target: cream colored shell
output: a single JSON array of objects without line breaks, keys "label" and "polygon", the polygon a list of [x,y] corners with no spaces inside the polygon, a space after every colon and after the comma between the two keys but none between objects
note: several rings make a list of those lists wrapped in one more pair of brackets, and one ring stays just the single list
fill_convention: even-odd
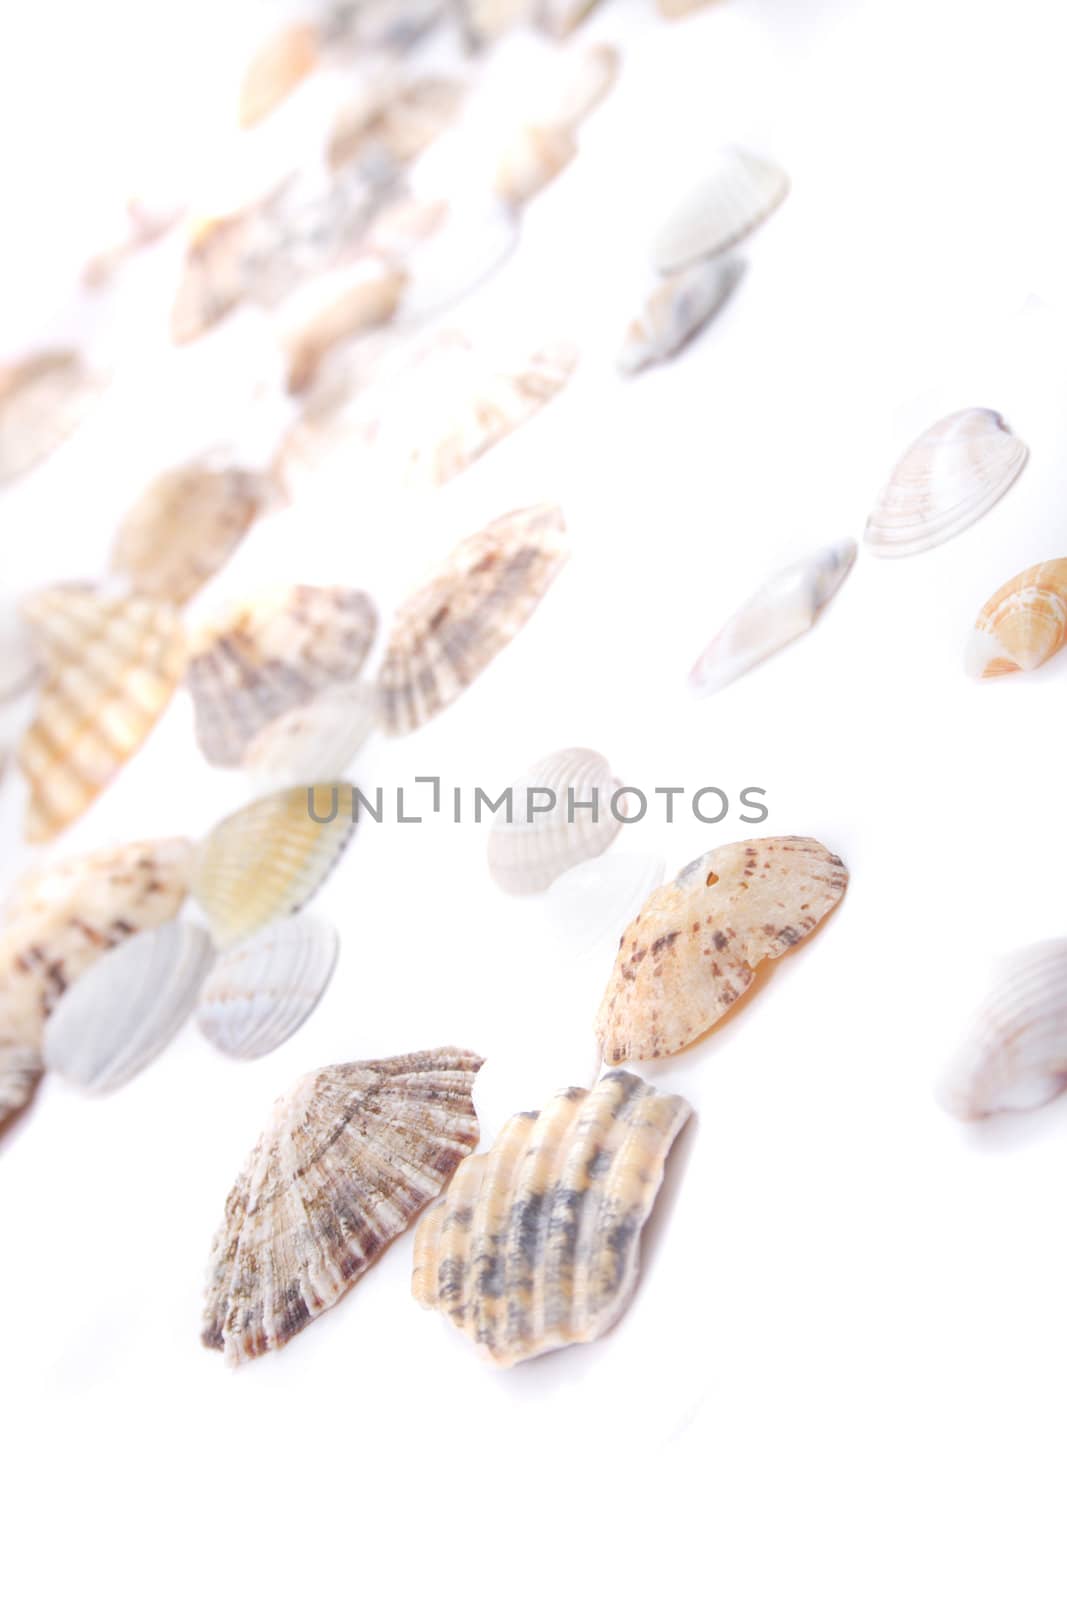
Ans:
[{"label": "cream colored shell", "polygon": [[1067,939],[1053,939],[1012,952],[995,966],[985,998],[940,1085],[939,1096],[944,1109],[965,1121],[1005,1111],[1030,1109],[1046,1103],[1067,1088]]},{"label": "cream colored shell", "polygon": [[0,486],[38,465],[74,432],[83,420],[100,388],[100,380],[92,374],[79,354],[74,350],[55,349],[41,352],[13,365],[0,367]]},{"label": "cream colored shell", "polygon": [[114,570],[126,575],[137,592],[181,606],[221,569],[255,521],[277,495],[270,479],[261,474],[233,467],[217,468],[195,462],[166,471],[153,480],[122,520],[110,561]]},{"label": "cream colored shell", "polygon": [[1067,558],[1040,563],[1023,571],[999,588],[979,613],[964,661],[969,674],[984,679],[1022,671],[1031,671],[1044,664],[1067,644]]},{"label": "cream colored shell", "polygon": [[197,1009],[197,1021],[202,1032],[221,1053],[246,1060],[267,1055],[295,1033],[317,1007],[333,975],[339,948],[338,934],[331,925],[309,915],[299,915],[276,921],[222,954],[201,992]]},{"label": "cream colored shell", "polygon": [[488,867],[495,883],[507,893],[523,895],[545,891],[561,874],[606,850],[621,829],[626,813],[625,801],[615,801],[619,784],[605,758],[593,750],[571,747],[543,757],[509,787],[510,821],[507,810],[496,812],[487,840]]}]

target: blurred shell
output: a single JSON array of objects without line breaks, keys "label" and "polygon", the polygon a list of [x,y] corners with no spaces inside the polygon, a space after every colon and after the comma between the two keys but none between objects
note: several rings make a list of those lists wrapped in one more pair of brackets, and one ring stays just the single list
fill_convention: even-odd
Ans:
[{"label": "blurred shell", "polygon": [[751,985],[761,964],[779,957],[807,936],[842,898],[849,878],[843,863],[815,839],[783,836],[721,846],[690,863],[673,882],[655,891],[622,936],[613,974],[598,1011],[596,1030],[605,1061],[648,1060],[678,1053],[726,1015]]},{"label": "blurred shell", "polygon": [[367,242],[372,248],[379,249],[406,272],[409,280],[399,313],[406,322],[422,322],[454,304],[487,280],[513,252],[520,236],[516,210],[495,195],[458,195],[401,201],[379,214]]},{"label": "blurred shell", "polygon": [[6,1040],[4,1019],[0,1013],[0,1132],[32,1100],[44,1071],[39,1049]]},{"label": "blurred shell", "polygon": [[1058,559],[1032,566],[1005,583],[982,608],[968,646],[965,662],[967,671],[978,678],[990,678],[1015,672],[1035,670],[1067,644],[1067,559]]},{"label": "blurred shell", "polygon": [[953,414],[930,427],[906,450],[881,493],[867,523],[865,539],[875,555],[904,556],[931,549],[955,537],[986,514],[1010,487],[1024,467],[1029,454],[1027,446],[1015,437],[997,411],[970,408]]},{"label": "blurred shell", "polygon": [[241,128],[248,128],[263,120],[314,70],[320,60],[316,28],[307,23],[293,22],[285,26],[261,45],[249,63],[240,91],[239,120]]},{"label": "blurred shell", "polygon": [[1032,1109],[1047,1102],[1067,1088],[1067,938],[1030,945],[1007,956],[994,969],[987,997],[940,1086],[939,1100],[948,1112],[967,1121],[1003,1111]]},{"label": "blurred shell", "polygon": [[205,912],[217,943],[226,948],[278,918],[295,913],[312,898],[332,871],[351,838],[355,826],[353,786],[340,782],[283,790],[257,800],[221,821],[199,846],[191,889]]},{"label": "blurred shell", "polygon": [[578,151],[572,128],[564,124],[525,125],[510,136],[497,167],[494,184],[497,194],[512,206],[521,207],[543,189],[567,166]]},{"label": "blurred shell", "polygon": [[212,468],[197,462],[166,471],[151,483],[122,521],[112,554],[112,569],[125,574],[139,593],[183,605],[225,564],[257,517],[270,505],[277,493],[267,476],[235,468]]},{"label": "blurred shell", "polygon": [[375,257],[368,257],[325,277],[317,279],[293,296],[285,308],[281,340],[286,359],[290,392],[301,392],[315,380],[320,367],[336,346],[387,323],[395,314],[408,280],[405,272]]},{"label": "blurred shell", "polygon": [[58,349],[39,353],[10,366],[0,365],[0,486],[38,465],[74,432],[81,422],[102,387],[76,351]]},{"label": "blurred shell", "polygon": [[[512,822],[503,813],[496,815],[488,837],[489,871],[495,883],[506,892],[521,895],[543,891],[568,869],[605,851],[620,830],[626,806],[621,806],[618,820],[610,808],[619,784],[605,759],[593,750],[569,747],[544,757],[511,786]],[[545,798],[532,795],[533,790],[550,790],[556,801],[551,811],[540,810]],[[595,803],[596,817],[587,808]]]},{"label": "blurred shell", "polygon": [[713,318],[735,289],[744,271],[744,264],[735,257],[722,260],[700,261],[664,279],[646,300],[643,310],[627,329],[618,363],[623,374],[633,374],[650,365],[667,360],[676,353]]},{"label": "blurred shell", "polygon": [[657,0],[657,8],[661,16],[668,20],[675,20],[687,15],[694,11],[703,7],[711,2],[711,0]]},{"label": "blurred shell", "polygon": [[510,513],[460,542],[442,571],[398,609],[379,676],[382,721],[387,732],[395,734],[413,731],[454,701],[528,621],[568,555],[563,518],[557,506],[541,505]]},{"label": "blurred shell", "polygon": [[46,1067],[88,1093],[108,1093],[126,1084],[164,1051],[195,1008],[197,995],[215,957],[211,940],[201,928],[189,922],[173,921],[141,933],[105,955],[63,994],[44,1027],[43,1056]]},{"label": "blurred shell", "polygon": [[47,841],[79,817],[143,742],[166,707],[185,667],[185,643],[180,617],[172,607],[139,596],[109,597],[86,590],[54,589],[37,594],[24,603],[24,612],[33,627],[45,670],[35,718],[22,739],[18,760],[31,790],[24,833],[30,841]]},{"label": "blurred shell", "polygon": [[726,146],[717,153],[706,176],[674,210],[658,232],[653,248],[653,263],[660,272],[673,272],[705,257],[717,255],[746,237],[780,205],[789,191],[789,177],[777,166],[737,147]]},{"label": "blurred shell", "polygon": [[528,23],[533,9],[532,0],[456,0],[459,20],[468,47],[479,51],[518,25]]},{"label": "blurred shell", "polygon": [[621,934],[654,890],[662,883],[666,865],[662,857],[614,853],[590,859],[568,870],[552,884],[541,901],[552,947],[565,963],[588,957],[604,941],[609,939],[613,956]]},{"label": "blurred shell", "polygon": [[30,687],[38,671],[38,661],[31,630],[15,601],[0,596],[0,703],[16,698]]},{"label": "blurred shell", "polygon": [[781,571],[751,597],[707,647],[690,672],[690,687],[700,694],[716,692],[809,630],[852,570],[858,548],[853,540],[845,540]]},{"label": "blurred shell", "polygon": [[600,42],[579,51],[566,53],[553,74],[553,83],[544,103],[542,120],[575,128],[605,99],[617,81],[621,65],[619,50],[612,44]]},{"label": "blurred shell", "polygon": [[598,0],[539,0],[537,11],[538,22],[543,30],[556,38],[562,38],[568,35],[585,20],[598,3]]},{"label": "blurred shell", "polygon": [[368,105],[365,99],[342,109],[330,137],[327,158],[333,168],[357,161],[368,176],[377,183],[392,181],[457,119],[464,97],[464,86],[456,80],[430,75],[411,81]]},{"label": "blurred shell", "polygon": [[304,1077],[275,1106],[271,1123],[256,1146],[227,1201],[224,1219],[212,1247],[202,1340],[207,1347],[222,1349],[233,1364],[281,1347],[319,1314],[333,1306],[446,1183],[460,1161],[478,1142],[478,1124],[470,1092],[482,1059],[467,1051],[444,1049],[383,1060],[332,1066]]},{"label": "blurred shell", "polygon": [[314,783],[326,775],[343,776],[379,721],[379,698],[376,686],[360,681],[352,684],[328,687],[306,703],[284,713],[266,726],[246,747],[241,762],[243,768],[278,784]]},{"label": "blurred shell", "polygon": [[358,590],[300,585],[268,592],[235,610],[195,643],[185,680],[193,700],[198,744],[209,762],[224,766],[238,765],[255,737],[284,713],[309,703],[323,687],[355,680],[373,643],[377,626],[377,614],[370,597]]},{"label": "blurred shell", "polygon": [[272,924],[223,954],[201,993],[197,1014],[199,1028],[217,1049],[229,1056],[250,1060],[270,1053],[294,1034],[317,1007],[333,975],[339,948],[338,936],[333,926],[303,914]]},{"label": "blurred shell", "polygon": [[607,1072],[591,1091],[573,1087],[557,1092],[540,1113],[519,1113],[506,1123],[489,1152],[463,1160],[445,1195],[428,1210],[416,1230],[412,1289],[422,1307],[440,1309],[496,1366],[507,1367],[572,1343],[588,1343],[600,1337],[618,1321],[632,1298],[638,1274],[640,1236],[660,1188],[667,1156],[691,1109],[681,1097],[661,1093],[628,1072]]}]

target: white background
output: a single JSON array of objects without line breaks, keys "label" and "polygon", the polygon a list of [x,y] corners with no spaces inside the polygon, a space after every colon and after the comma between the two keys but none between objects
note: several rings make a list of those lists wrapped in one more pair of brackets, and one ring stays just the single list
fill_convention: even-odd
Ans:
[{"label": "white background", "polygon": [[[12,1594],[713,1594],[727,1600],[1061,1597],[1064,1593],[1066,1103],[975,1132],[949,1122],[931,1092],[997,951],[1064,932],[1063,757],[1067,655],[1028,681],[970,682],[960,660],[971,619],[996,585],[1032,561],[1066,554],[1067,344],[1054,306],[1065,271],[1061,26],[1048,0],[725,0],[670,26],[643,0],[610,0],[581,34],[623,46],[621,86],[583,130],[580,159],[529,208],[519,254],[455,322],[576,337],[584,358],[570,390],[526,429],[434,497],[374,494],[351,478],[258,525],[196,612],[274,576],[359,583],[387,611],[461,535],[528,499],[560,499],[574,556],[527,630],[459,704],[408,741],[370,745],[354,771],[364,788],[434,772],[462,786],[504,784],[547,749],[591,743],[629,783],[767,789],[770,832],[814,834],[845,858],[853,879],[842,909],[714,1037],[649,1073],[695,1106],[645,1238],[643,1278],[630,1312],[602,1343],[499,1374],[409,1296],[410,1236],[401,1239],[347,1299],[281,1352],[235,1374],[198,1344],[202,1270],[225,1196],[277,1093],[313,1066],[452,1042],[486,1055],[476,1097],[486,1143],[508,1115],[593,1072],[592,1019],[611,961],[609,946],[577,964],[547,938],[539,907],[503,900],[488,883],[478,829],[365,825],[315,906],[342,929],[341,967],[320,1012],[278,1055],[256,1065],[223,1062],[189,1028],[159,1063],[113,1100],[89,1104],[49,1082],[0,1154],[0,1504],[4,1592]],[[221,7],[111,4],[6,7],[0,25],[0,116],[6,156],[4,348],[32,345],[101,217],[165,150],[206,147],[257,28]],[[246,394],[272,377],[269,335],[254,316],[177,356],[166,353],[165,314],[176,264],[166,251],[126,276],[124,312],[67,310],[119,373],[98,415],[52,462],[0,501],[4,587],[101,572],[116,518],[153,469],[196,446],[240,436]],[[814,634],[715,699],[691,701],[684,674],[712,631],[781,561],[860,530],[879,482],[918,428],[963,403],[998,407],[1033,451],[1023,477],[992,515],[949,546],[904,563],[861,562]],[[755,144],[790,170],[793,195],[745,251],[751,268],[730,308],[684,359],[625,384],[613,371],[618,335],[646,284],[640,252],[665,203],[722,137]],[[180,695],[145,750],[61,848],[204,827],[247,794],[240,780],[205,768]],[[744,832],[733,818],[716,830],[688,820],[630,828],[613,849],[685,861]],[[13,777],[0,790],[6,878],[31,859],[15,845],[22,791]],[[538,52],[519,40],[500,55],[515,70]]]}]

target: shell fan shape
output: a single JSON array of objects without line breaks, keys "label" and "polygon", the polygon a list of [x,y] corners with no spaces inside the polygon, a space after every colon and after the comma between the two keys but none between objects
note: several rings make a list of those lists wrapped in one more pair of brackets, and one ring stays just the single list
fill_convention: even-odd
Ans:
[{"label": "shell fan shape", "polygon": [[604,852],[620,830],[625,810],[616,803],[617,817],[611,807],[619,785],[604,758],[592,749],[572,748],[553,753],[534,765],[509,791],[512,798],[511,820],[504,814],[496,816],[487,841],[489,868],[494,882],[507,893],[522,895],[542,892],[566,871]]},{"label": "shell fan shape", "polygon": [[260,513],[272,503],[278,493],[267,476],[236,468],[213,468],[195,463],[168,470],[155,479],[131,508],[121,524],[112,555],[112,568],[128,577],[134,588],[141,594],[183,605],[225,564]]},{"label": "shell fan shape", "polygon": [[483,1060],[469,1051],[442,1049],[375,1061],[332,1066],[306,1076],[276,1104],[272,1120],[230,1194],[212,1252],[201,1342],[222,1351],[235,1364],[283,1346],[315,1317],[331,1308],[442,1188],[479,1138],[471,1088]]},{"label": "shell fan shape", "polygon": [[728,146],[719,151],[704,179],[681,201],[660,228],[653,245],[653,264],[664,274],[677,271],[701,259],[720,254],[754,231],[787,197],[790,179],[778,166],[736,146]]},{"label": "shell fan shape", "polygon": [[295,916],[272,924],[224,953],[201,992],[197,1016],[201,1031],[222,1054],[241,1059],[254,1059],[270,1053],[297,1031],[318,1005],[333,975],[340,943],[334,927],[310,916]]},{"label": "shell fan shape", "polygon": [[1057,559],[1028,568],[1000,588],[984,606],[976,622],[964,662],[969,673],[978,678],[992,678],[1020,671],[1031,671],[1044,664],[1067,644],[1067,559]]},{"label": "shell fan shape", "polygon": [[1067,1089],[1067,939],[1053,939],[1018,950],[1002,960],[995,969],[986,998],[940,1084],[939,1097],[944,1109],[963,1120],[974,1120],[1003,1111],[1032,1109],[1044,1104]]}]

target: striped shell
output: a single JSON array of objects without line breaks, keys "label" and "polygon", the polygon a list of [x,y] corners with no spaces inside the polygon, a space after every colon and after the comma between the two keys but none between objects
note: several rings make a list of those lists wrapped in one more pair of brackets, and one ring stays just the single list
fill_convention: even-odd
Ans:
[{"label": "striped shell", "polygon": [[41,352],[9,367],[0,366],[0,486],[34,468],[70,436],[81,423],[100,390],[100,381],[88,370],[77,351],[59,349]]},{"label": "striped shell", "polygon": [[618,1321],[632,1298],[638,1274],[640,1235],[658,1194],[669,1150],[691,1111],[679,1096],[663,1094],[628,1072],[611,1070],[589,1091],[575,1087],[557,1092],[540,1113],[519,1113],[506,1123],[490,1151],[462,1161],[445,1195],[426,1212],[416,1231],[412,1288],[421,1306],[441,1310],[496,1366],[507,1367],[573,1343],[588,1343],[602,1336]]},{"label": "striped shell", "polygon": [[244,769],[279,785],[311,784],[325,777],[345,775],[360,749],[378,725],[378,694],[375,685],[359,681],[352,684],[329,686],[305,704],[285,713],[266,726],[246,747],[241,764]]},{"label": "striped shell", "polygon": [[471,1090],[482,1059],[467,1051],[446,1049],[332,1067],[304,1076],[275,1106],[272,1119],[227,1200],[224,1219],[212,1247],[202,1340],[207,1347],[222,1349],[233,1364],[281,1347],[318,1315],[332,1307],[440,1190],[479,1137]]},{"label": "striped shell", "polygon": [[238,120],[242,128],[252,127],[270,115],[316,67],[319,61],[318,31],[309,23],[294,20],[265,40],[249,62],[240,90]]},{"label": "striped shell", "polygon": [[333,975],[340,943],[334,927],[305,914],[274,923],[223,953],[201,993],[196,1015],[201,1031],[220,1052],[234,1058],[251,1059],[269,1054],[294,1034],[317,1007]]},{"label": "striped shell", "polygon": [[782,203],[789,191],[789,178],[778,166],[740,148],[728,146],[718,151],[705,178],[681,201],[658,232],[653,247],[653,263],[660,272],[675,272],[702,258],[718,255],[751,233]]},{"label": "striped shell", "polygon": [[668,360],[686,345],[719,311],[739,284],[745,264],[736,257],[702,260],[666,277],[648,298],[641,312],[628,327],[618,359],[619,368],[624,374],[631,375],[651,365]]},{"label": "striped shell", "polygon": [[1067,1088],[1067,939],[1053,939],[1018,950],[1001,960],[992,973],[987,996],[942,1080],[938,1095],[945,1110],[964,1120],[973,1120],[1003,1111],[1032,1109],[1046,1103]]},{"label": "striped shell", "polygon": [[164,472],[152,482],[122,520],[111,558],[112,569],[125,575],[138,592],[180,606],[190,599],[229,559],[257,517],[269,506],[276,492],[267,476],[232,467],[214,468],[198,463],[191,463]]},{"label": "striped shell", "polygon": [[982,608],[968,646],[965,661],[967,671],[976,677],[987,678],[1037,669],[1067,644],[1067,559],[1057,559],[1030,567],[1002,586]]},{"label": "striped shell", "polygon": [[839,858],[814,839],[783,836],[721,846],[690,863],[673,882],[655,891],[622,936],[614,970],[599,1009],[595,1028],[604,1059],[613,1063],[637,1059],[649,1060],[679,1052],[725,1016],[752,984],[762,963],[779,957],[809,935],[843,897],[849,875]]},{"label": "striped shell", "polygon": [[379,676],[383,723],[387,732],[395,734],[413,731],[454,701],[528,621],[568,554],[563,516],[555,506],[541,505],[508,514],[461,542],[442,571],[398,609]]},{"label": "striped shell", "polygon": [[866,525],[865,540],[875,555],[893,557],[916,554],[947,542],[983,517],[1013,484],[1028,460],[1028,447],[1012,433],[998,412],[986,409],[968,409],[949,415],[926,430],[904,453],[880,494]]},{"label": "striped shell", "polygon": [[511,821],[505,811],[495,815],[487,843],[489,869],[494,882],[507,893],[523,895],[545,890],[566,871],[606,850],[623,824],[625,804],[612,808],[619,785],[604,757],[586,748],[567,748],[542,758],[509,788]]}]

